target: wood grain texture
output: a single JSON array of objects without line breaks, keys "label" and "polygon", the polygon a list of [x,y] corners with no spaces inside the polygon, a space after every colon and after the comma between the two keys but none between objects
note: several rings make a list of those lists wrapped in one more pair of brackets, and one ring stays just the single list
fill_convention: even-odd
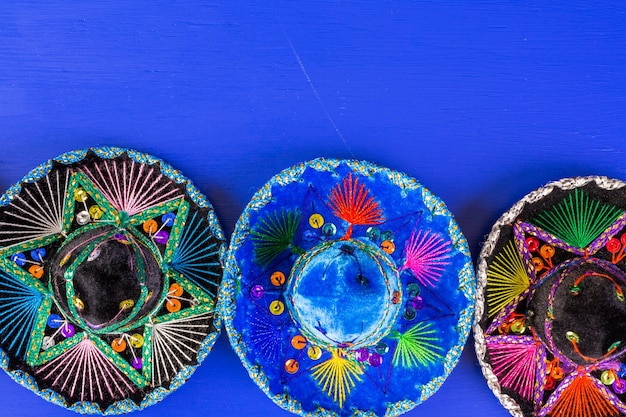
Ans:
[{"label": "wood grain texture", "polygon": [[[355,1],[197,2],[52,2],[19,0],[1,5],[0,20],[0,187],[3,191],[41,162],[71,149],[102,145],[130,147],[159,156],[181,170],[211,199],[228,235],[252,194],[278,171],[300,161],[320,156],[366,159],[414,175],[448,204],[466,235],[476,256],[482,239],[498,216],[526,193],[548,181],[566,176],[599,174],[625,179],[626,127],[626,9],[621,2],[565,2],[484,0],[455,2],[359,2]],[[143,416],[247,415],[288,416],[256,389],[223,336],[213,352],[188,383],[161,403],[139,413]],[[459,365],[440,391],[408,416],[507,416],[484,382],[470,342]],[[9,416],[75,416],[42,400],[1,374],[0,379],[0,413]]]}]

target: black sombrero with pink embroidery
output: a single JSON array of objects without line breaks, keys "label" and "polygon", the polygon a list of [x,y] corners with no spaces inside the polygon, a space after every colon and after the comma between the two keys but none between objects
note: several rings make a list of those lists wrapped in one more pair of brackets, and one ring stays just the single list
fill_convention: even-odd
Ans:
[{"label": "black sombrero with pink embroidery", "polygon": [[494,226],[481,252],[477,272],[479,283],[475,332],[477,354],[490,386],[507,409],[516,416],[595,417],[626,415],[626,208],[626,183],[604,177],[578,177],[553,182],[529,194],[502,216]]}]

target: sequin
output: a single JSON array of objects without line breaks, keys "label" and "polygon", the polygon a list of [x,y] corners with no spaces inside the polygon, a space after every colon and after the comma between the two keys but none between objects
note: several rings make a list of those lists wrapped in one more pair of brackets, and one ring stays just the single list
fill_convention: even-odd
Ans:
[{"label": "sequin", "polygon": [[126,341],[122,338],[121,337],[113,340],[111,344],[112,349],[117,352],[122,352],[126,349],[127,345]]},{"label": "sequin", "polygon": [[286,371],[290,374],[294,374],[298,372],[299,368],[299,363],[294,359],[287,359],[289,360],[285,361],[284,367]]},{"label": "sequin", "polygon": [[269,309],[270,311],[273,315],[279,315],[283,313],[285,308],[284,303],[279,300],[275,300],[270,303]]},{"label": "sequin", "polygon": [[277,286],[282,286],[285,282],[285,275],[281,271],[277,271],[271,274],[270,280],[273,285],[279,287]]},{"label": "sequin", "polygon": [[300,350],[306,347],[307,342],[305,338],[301,335],[297,335],[293,337],[291,341],[291,345],[296,349]]},{"label": "sequin", "polygon": [[317,229],[323,226],[324,222],[324,220],[323,216],[317,213],[313,214],[309,217],[309,225],[314,228]]},{"label": "sequin", "polygon": [[250,295],[253,299],[257,300],[263,297],[264,291],[265,293],[263,286],[259,285],[254,285],[250,290]]},{"label": "sequin", "polygon": [[322,350],[319,347],[315,346],[310,346],[307,351],[307,354],[309,358],[313,360],[317,360],[321,358],[322,354]]},{"label": "sequin", "polygon": [[70,323],[66,323],[61,326],[60,334],[66,338],[70,338],[71,337],[75,334],[75,330],[74,326]]},{"label": "sequin", "polygon": [[141,334],[136,333],[132,335],[131,335],[129,339],[129,341],[130,345],[134,348],[141,348],[144,344],[144,338]]}]

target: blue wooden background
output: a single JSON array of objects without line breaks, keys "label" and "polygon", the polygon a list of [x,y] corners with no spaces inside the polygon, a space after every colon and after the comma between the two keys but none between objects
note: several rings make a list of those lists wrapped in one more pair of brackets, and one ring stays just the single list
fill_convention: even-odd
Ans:
[{"label": "blue wooden background", "polygon": [[[414,175],[447,203],[467,236],[475,259],[482,239],[499,215],[525,194],[548,181],[566,176],[601,174],[626,180],[626,7],[622,2],[526,1],[481,0],[452,2],[396,1],[273,1],[269,2],[213,1],[141,1],[67,2],[3,1],[0,10],[0,187],[3,191],[38,164],[70,149],[107,145],[130,147],[159,156],[184,172],[211,200],[228,236],[253,193],[278,171],[300,161],[320,156],[369,160]],[[145,416],[289,416],[265,397],[249,378],[223,335],[207,360],[181,389],[137,415]],[[481,374],[470,340],[458,366],[439,392],[408,416],[508,416],[489,390]],[[7,416],[71,416],[75,414],[48,403],[0,373],[0,414]]]}]

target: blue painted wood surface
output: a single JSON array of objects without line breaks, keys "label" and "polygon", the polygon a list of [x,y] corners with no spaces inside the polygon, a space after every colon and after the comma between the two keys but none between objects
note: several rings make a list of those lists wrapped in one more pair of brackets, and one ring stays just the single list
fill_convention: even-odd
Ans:
[{"label": "blue painted wood surface", "polygon": [[[601,174],[626,180],[626,7],[620,2],[555,2],[535,1],[383,2],[331,1],[220,2],[82,2],[4,1],[0,13],[0,186],[3,191],[41,162],[69,150],[101,145],[127,146],[159,156],[181,170],[211,199],[228,236],[251,195],[278,171],[300,161],[320,156],[366,159],[414,175],[447,203],[467,236],[475,259],[482,239],[499,215],[525,194],[550,180],[567,176]],[[255,387],[223,336],[212,354],[181,389],[138,415],[288,416]],[[407,416],[507,416],[484,382],[470,341],[458,366],[441,390]],[[69,416],[76,415],[46,402],[13,382],[3,372],[0,376],[0,414],[8,416]]]}]

